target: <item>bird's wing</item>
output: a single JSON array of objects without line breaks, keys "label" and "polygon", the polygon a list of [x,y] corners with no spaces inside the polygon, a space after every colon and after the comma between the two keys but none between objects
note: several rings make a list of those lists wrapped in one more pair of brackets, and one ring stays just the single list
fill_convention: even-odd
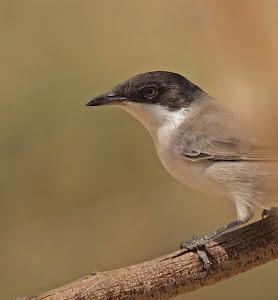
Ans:
[{"label": "bird's wing", "polygon": [[210,160],[218,160],[232,161],[236,160],[257,161],[261,161],[278,160],[278,150],[270,147],[260,146],[257,142],[250,139],[253,128],[250,128],[250,124],[246,123],[232,108],[210,98],[208,101],[202,103],[194,115],[190,115],[191,120],[187,119],[177,130],[177,134],[175,138],[176,151],[188,159],[193,161]]},{"label": "bird's wing", "polygon": [[205,160],[234,160],[240,158],[244,154],[249,152],[250,146],[248,143],[242,140],[231,138],[224,138],[222,139],[210,136],[189,130],[187,130],[185,134],[179,137],[178,149],[177,149],[179,153],[190,160],[196,161]]},{"label": "bird's wing", "polygon": [[278,150],[277,148],[264,146],[253,145],[248,152],[243,154],[242,157],[243,160],[247,160],[266,161],[277,161],[278,159]]},{"label": "bird's wing", "polygon": [[237,160],[252,161],[265,161],[278,160],[278,153],[277,149],[272,148],[263,146],[255,146],[251,144],[248,140],[241,138],[235,138],[232,136],[228,137],[226,136],[222,138],[214,136],[207,136],[203,134],[196,132],[191,131],[187,131],[179,140],[178,147],[178,152],[186,158],[193,161],[213,160],[218,161],[233,161]]}]

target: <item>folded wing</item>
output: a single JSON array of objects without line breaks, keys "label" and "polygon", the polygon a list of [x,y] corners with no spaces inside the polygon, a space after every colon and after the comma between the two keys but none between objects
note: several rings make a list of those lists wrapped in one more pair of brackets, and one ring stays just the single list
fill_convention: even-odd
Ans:
[{"label": "folded wing", "polygon": [[242,139],[231,137],[224,136],[221,140],[221,135],[217,139],[212,136],[207,136],[203,134],[196,132],[187,130],[185,134],[180,138],[178,145],[178,152],[185,157],[190,160],[195,161],[211,160],[220,161],[236,161],[240,160],[251,161],[272,161],[278,160],[278,153],[277,149],[270,148],[270,147],[254,145],[250,144],[247,139]]}]

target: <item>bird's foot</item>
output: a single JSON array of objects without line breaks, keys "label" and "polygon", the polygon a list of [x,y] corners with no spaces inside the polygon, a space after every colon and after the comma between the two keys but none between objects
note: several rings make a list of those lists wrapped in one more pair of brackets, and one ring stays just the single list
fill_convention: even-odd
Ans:
[{"label": "bird's foot", "polygon": [[208,241],[207,239],[203,238],[198,239],[195,235],[194,235],[192,240],[180,243],[180,249],[185,249],[185,248],[191,251],[192,250],[194,250],[204,246]]},{"label": "bird's foot", "polygon": [[213,269],[214,261],[212,256],[207,252],[205,248],[205,244],[209,241],[209,239],[201,238],[199,239],[194,235],[192,240],[180,243],[180,249],[189,249],[187,250],[196,252],[201,262],[206,273],[204,277],[208,276],[210,272],[211,269]]},{"label": "bird's foot", "polygon": [[274,216],[274,217],[278,217],[278,207],[271,207],[271,209],[270,210],[264,209],[262,212],[262,219],[266,219],[266,218]]}]

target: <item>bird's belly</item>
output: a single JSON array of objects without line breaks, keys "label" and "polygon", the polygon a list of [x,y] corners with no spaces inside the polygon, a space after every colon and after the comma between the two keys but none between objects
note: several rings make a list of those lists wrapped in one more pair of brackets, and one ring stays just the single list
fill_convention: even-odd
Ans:
[{"label": "bird's belly", "polygon": [[222,197],[224,197],[225,192],[220,192],[209,179],[205,176],[205,172],[206,166],[203,162],[198,163],[187,160],[181,156],[170,153],[160,152],[158,150],[158,155],[163,165],[170,174],[180,182],[200,191],[207,193],[216,195]]},{"label": "bird's belly", "polygon": [[181,182],[187,185],[206,193],[238,202],[238,197],[242,201],[256,204],[266,208],[268,204],[277,205],[277,197],[273,198],[278,192],[278,164],[267,163],[241,162],[195,162],[189,161],[181,156],[170,153],[160,152],[158,155],[162,163],[171,175]]}]

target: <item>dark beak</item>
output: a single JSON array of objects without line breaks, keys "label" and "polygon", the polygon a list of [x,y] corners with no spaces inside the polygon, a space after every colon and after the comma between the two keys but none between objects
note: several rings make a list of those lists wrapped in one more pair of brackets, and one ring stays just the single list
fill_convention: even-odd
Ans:
[{"label": "dark beak", "polygon": [[119,104],[126,100],[127,100],[127,98],[120,96],[117,95],[111,92],[96,97],[90,100],[86,103],[86,106],[93,106],[108,105]]}]

